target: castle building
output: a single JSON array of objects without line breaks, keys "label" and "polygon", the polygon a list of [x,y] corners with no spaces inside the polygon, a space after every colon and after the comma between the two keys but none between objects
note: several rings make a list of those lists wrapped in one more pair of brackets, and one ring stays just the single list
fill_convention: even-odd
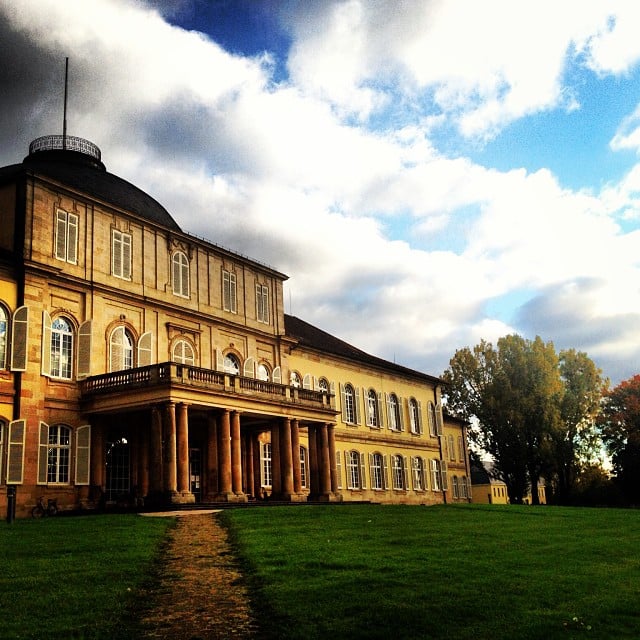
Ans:
[{"label": "castle building", "polygon": [[38,138],[23,161],[0,170],[0,510],[14,494],[18,516],[27,514],[40,497],[56,500],[59,510],[86,509],[116,505],[138,506],[259,500],[306,501],[363,501],[427,504],[470,500],[465,424],[442,414],[441,380],[370,355],[283,311],[283,284],[288,277],[273,268],[184,232],[164,207],[140,189],[105,170],[98,147],[83,139],[66,135]]}]

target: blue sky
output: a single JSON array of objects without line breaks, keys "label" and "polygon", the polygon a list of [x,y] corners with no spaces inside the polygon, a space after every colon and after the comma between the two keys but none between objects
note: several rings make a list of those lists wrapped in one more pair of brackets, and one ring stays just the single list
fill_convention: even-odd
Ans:
[{"label": "blue sky", "polygon": [[640,38],[640,4],[635,0],[535,0],[427,0],[423,2],[251,0],[208,2],[201,0],[64,0],[0,0],[1,163],[8,164],[24,158],[30,139],[60,130],[64,57],[70,56],[69,132],[99,144],[108,170],[137,184],[164,204],[184,229],[269,264],[289,275],[285,295],[287,310],[372,353],[439,376],[457,349],[512,333],[553,341],[557,350],[571,348],[587,352],[614,384],[640,372]]}]

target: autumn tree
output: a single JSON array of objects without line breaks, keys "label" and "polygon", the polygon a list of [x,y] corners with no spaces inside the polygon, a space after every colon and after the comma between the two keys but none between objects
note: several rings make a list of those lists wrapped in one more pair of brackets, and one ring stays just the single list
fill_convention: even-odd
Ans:
[{"label": "autumn tree", "polygon": [[627,499],[631,502],[636,504],[640,502],[640,375],[637,375],[623,382],[606,394],[598,422],[606,448],[611,457],[614,472]]}]

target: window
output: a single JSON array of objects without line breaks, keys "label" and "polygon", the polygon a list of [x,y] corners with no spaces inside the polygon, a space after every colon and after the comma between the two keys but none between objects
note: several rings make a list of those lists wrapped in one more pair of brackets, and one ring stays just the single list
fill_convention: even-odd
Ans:
[{"label": "window", "polygon": [[127,437],[121,434],[109,433],[107,437],[106,465],[106,496],[107,500],[117,500],[119,496],[129,494],[131,489],[130,472],[130,446]]},{"label": "window", "polygon": [[375,390],[370,389],[367,394],[367,425],[371,427],[380,428],[380,416],[378,404],[378,396]]},{"label": "window", "polygon": [[456,459],[456,453],[454,445],[454,436],[449,434],[448,438],[449,460],[451,461],[455,461]]},{"label": "window", "polygon": [[464,462],[465,458],[464,441],[462,436],[458,436],[458,450],[459,458],[460,462]]},{"label": "window", "polygon": [[385,487],[383,471],[383,456],[379,453],[372,453],[370,459],[370,472],[372,489],[377,490],[383,490]]},{"label": "window", "polygon": [[110,339],[110,372],[118,371],[133,368],[134,364],[133,351],[134,340],[130,332],[124,327],[120,326],[115,328],[112,333]]},{"label": "window", "polygon": [[447,463],[444,460],[432,459],[430,461],[430,467],[432,479],[432,491],[448,491]]},{"label": "window", "polygon": [[416,399],[412,398],[409,401],[409,413],[410,419],[411,433],[416,434],[422,434],[421,413],[421,405]]},{"label": "window", "polygon": [[112,232],[112,274],[116,277],[128,280],[131,280],[131,258],[132,244],[131,235],[119,231],[115,229]]},{"label": "window", "polygon": [[234,375],[239,375],[240,371],[240,362],[237,356],[232,353],[230,353],[224,356],[224,371],[229,374]]},{"label": "window", "polygon": [[356,451],[350,451],[346,453],[347,477],[347,489],[361,489],[360,466],[360,454]]},{"label": "window", "polygon": [[349,384],[345,384],[342,390],[342,409],[343,421],[350,424],[356,424],[357,417],[356,410],[356,394],[353,386]]},{"label": "window", "polygon": [[8,320],[8,314],[4,307],[0,304],[0,369],[5,369],[7,360],[7,342]]},{"label": "window", "polygon": [[77,264],[78,221],[78,215],[59,209],[56,212],[55,239],[55,255],[56,259],[70,263]]},{"label": "window", "polygon": [[173,349],[172,360],[177,363],[187,365],[195,365],[195,357],[193,348],[190,343],[185,340],[178,340],[175,344]]},{"label": "window", "polygon": [[405,475],[406,471],[404,460],[401,455],[393,455],[392,460],[393,490],[404,490],[407,488]]},{"label": "window", "polygon": [[69,321],[62,317],[58,317],[51,323],[50,362],[50,376],[63,379],[71,379],[72,375],[73,349],[73,336],[72,327]]},{"label": "window", "polygon": [[175,295],[188,298],[190,294],[189,273],[189,261],[186,255],[180,251],[176,251],[172,257],[172,269],[173,291]]},{"label": "window", "polygon": [[435,437],[437,434],[437,425],[436,412],[435,405],[431,402],[429,402],[428,407],[429,434],[429,436]]},{"label": "window", "polygon": [[295,371],[291,371],[290,376],[290,386],[291,386],[295,388],[300,388],[302,385],[300,374]]},{"label": "window", "polygon": [[270,377],[270,373],[268,367],[263,363],[259,363],[257,369],[257,376],[258,380],[269,381]]},{"label": "window", "polygon": [[261,443],[261,487],[272,486],[272,450],[271,443]]},{"label": "window", "polygon": [[2,466],[4,449],[5,427],[5,423],[2,421],[0,421],[0,484],[2,484],[4,479],[3,472],[2,474],[3,468]]},{"label": "window", "polygon": [[413,488],[417,491],[422,491],[426,489],[425,478],[425,472],[423,459],[421,457],[415,456],[412,461]]},{"label": "window", "polygon": [[307,471],[308,464],[307,461],[307,452],[306,447],[300,446],[300,461],[301,483],[302,488],[308,488]]},{"label": "window", "polygon": [[236,279],[236,274],[225,270],[223,272],[223,309],[232,313],[237,313],[237,302]]},{"label": "window", "polygon": [[[40,465],[46,460],[46,483],[69,483],[71,431],[70,428],[62,425],[49,426],[41,422],[40,445]],[[45,470],[40,467],[39,475],[40,479]],[[46,459],[44,455],[46,450]]]},{"label": "window", "polygon": [[452,481],[452,485],[453,497],[457,499],[458,498],[460,497],[459,483],[458,478],[457,476],[453,476]]},{"label": "window", "polygon": [[393,393],[388,396],[387,401],[388,410],[389,428],[390,430],[399,431],[402,429],[402,422],[400,402],[396,394]]},{"label": "window", "polygon": [[267,286],[258,284],[256,286],[256,313],[257,321],[263,323],[269,324],[269,291]]},{"label": "window", "polygon": [[328,380],[325,378],[320,378],[318,381],[318,390],[322,392],[323,393],[327,393],[327,395],[330,391],[330,386]]}]

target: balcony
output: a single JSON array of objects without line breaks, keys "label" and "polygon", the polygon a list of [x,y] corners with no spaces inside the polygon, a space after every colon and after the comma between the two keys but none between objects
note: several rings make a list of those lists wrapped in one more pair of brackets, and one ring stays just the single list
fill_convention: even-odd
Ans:
[{"label": "balcony", "polygon": [[259,399],[304,406],[321,410],[333,410],[335,406],[335,396],[325,392],[298,388],[280,384],[182,364],[169,362],[149,366],[130,369],[89,377],[81,382],[81,392],[84,399],[94,398],[103,395],[164,387],[171,387],[197,390],[204,393],[208,391],[212,393]]}]

